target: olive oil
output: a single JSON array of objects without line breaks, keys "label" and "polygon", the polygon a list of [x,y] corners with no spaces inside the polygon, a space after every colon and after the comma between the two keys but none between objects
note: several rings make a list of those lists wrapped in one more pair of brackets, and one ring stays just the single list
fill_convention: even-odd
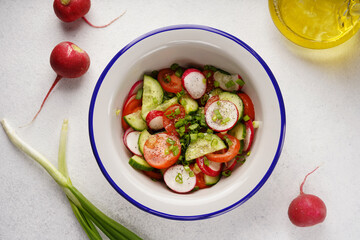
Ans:
[{"label": "olive oil", "polygon": [[272,18],[276,26],[283,35],[293,42],[303,47],[319,49],[332,47],[341,44],[350,38],[356,33],[360,26],[360,0],[269,0],[269,7]]}]

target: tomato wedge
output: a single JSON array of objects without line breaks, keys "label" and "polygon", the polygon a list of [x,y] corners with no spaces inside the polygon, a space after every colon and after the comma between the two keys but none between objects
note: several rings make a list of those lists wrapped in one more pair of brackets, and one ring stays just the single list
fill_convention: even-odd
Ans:
[{"label": "tomato wedge", "polygon": [[168,92],[175,93],[182,91],[182,89],[181,78],[175,75],[175,72],[169,68],[167,68],[159,71],[158,76],[158,80],[163,89]]},{"label": "tomato wedge", "polygon": [[244,109],[244,116],[247,115],[249,116],[252,121],[254,121],[255,117],[255,112],[253,103],[250,97],[245,93],[242,92],[237,94],[241,99],[243,103]]},{"label": "tomato wedge", "polygon": [[149,138],[145,143],[143,151],[145,160],[147,161],[149,165],[155,168],[160,169],[167,168],[174,164],[178,159],[181,153],[181,147],[179,139],[175,136],[165,133],[159,133],[149,137]]},{"label": "tomato wedge", "polygon": [[238,153],[240,149],[240,141],[236,138],[228,134],[224,134],[218,133],[217,136],[218,136],[222,139],[225,139],[226,136],[231,142],[231,144],[225,153],[211,153],[206,155],[207,158],[212,161],[217,162],[227,162],[233,159]]},{"label": "tomato wedge", "polygon": [[136,99],[136,94],[134,94],[130,96],[129,97],[126,101],[124,106],[123,107],[122,114],[122,118],[121,120],[123,129],[126,130],[131,127],[125,122],[125,121],[123,117],[127,115],[137,111],[140,106],[141,108],[142,104],[142,99]]},{"label": "tomato wedge", "polygon": [[179,135],[177,131],[176,132],[175,124],[180,118],[184,118],[186,114],[183,106],[179,104],[174,104],[165,110],[163,120],[163,124],[166,131],[167,132],[170,134],[177,136]]}]

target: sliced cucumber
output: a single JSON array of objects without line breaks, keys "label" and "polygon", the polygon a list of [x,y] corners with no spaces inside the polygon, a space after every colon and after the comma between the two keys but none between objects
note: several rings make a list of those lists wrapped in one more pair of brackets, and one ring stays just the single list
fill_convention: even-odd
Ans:
[{"label": "sliced cucumber", "polygon": [[240,97],[236,94],[231,93],[227,92],[223,92],[219,94],[220,101],[221,100],[226,100],[231,102],[234,103],[238,110],[239,114],[239,119],[241,119],[243,115],[243,111],[244,107],[243,108],[243,103]]},{"label": "sliced cucumber", "polygon": [[246,133],[246,129],[245,124],[241,123],[243,122],[238,122],[230,131],[229,129],[228,135],[229,133],[232,137],[233,136],[239,140],[241,140],[245,139]]},{"label": "sliced cucumber", "polygon": [[178,103],[178,98],[176,97],[174,97],[165,101],[161,104],[155,108],[155,110],[164,111],[169,107],[173,105]]},{"label": "sliced cucumber", "polygon": [[127,115],[125,116],[124,117],[125,122],[131,127],[135,130],[140,131],[144,131],[142,130],[147,129],[147,125],[145,121],[142,119],[141,114],[141,110],[139,110],[135,112]]},{"label": "sliced cucumber", "polygon": [[164,92],[159,82],[153,78],[147,75],[144,75],[143,91],[142,104],[142,111],[141,115],[144,120],[145,120],[147,115],[149,111],[154,109],[162,103]]},{"label": "sliced cucumber", "polygon": [[216,88],[212,90],[209,94],[209,98],[211,98],[213,96],[219,95],[219,94],[223,92],[224,91],[220,88]]},{"label": "sliced cucumber", "polygon": [[180,99],[180,104],[184,107],[186,115],[197,111],[199,107],[197,102],[193,99],[187,95],[183,95]]},{"label": "sliced cucumber", "polygon": [[139,149],[142,155],[143,153],[144,155],[143,150],[144,146],[146,141],[151,135],[146,129],[144,130],[140,133],[140,134],[138,142]]},{"label": "sliced cucumber", "polygon": [[199,138],[199,136],[195,141],[190,143],[185,153],[185,160],[188,161],[192,160],[210,153],[220,150],[225,149],[226,147],[225,143],[216,135],[214,134],[204,133],[204,137],[203,138]]},{"label": "sliced cucumber", "polygon": [[218,181],[219,182],[221,175],[215,176],[216,177],[209,176],[205,174],[204,175],[204,180],[206,185],[209,186],[215,185]]},{"label": "sliced cucumber", "polygon": [[150,171],[154,169],[154,168],[149,165],[144,159],[138,156],[134,155],[134,156],[130,158],[129,163],[132,167],[139,170]]}]

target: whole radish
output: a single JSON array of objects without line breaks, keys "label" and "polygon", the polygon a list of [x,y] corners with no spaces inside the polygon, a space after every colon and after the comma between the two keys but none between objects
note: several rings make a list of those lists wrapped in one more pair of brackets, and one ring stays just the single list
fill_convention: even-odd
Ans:
[{"label": "whole radish", "polygon": [[303,191],[303,186],[308,176],[318,169],[318,167],[306,175],[300,187],[300,195],[291,202],[289,206],[288,213],[289,218],[291,222],[295,225],[299,227],[306,227],[315,225],[324,221],[326,216],[326,207],[323,201],[318,197],[314,195],[310,194],[305,194]]},{"label": "whole radish", "polygon": [[91,5],[91,4],[90,0],[54,0],[53,6],[56,16],[61,20],[65,22],[72,22],[80,18],[81,18],[88,24],[93,27],[98,28],[102,28],[106,27],[121,17],[124,13],[119,16],[113,20],[109,23],[105,25],[100,26],[96,26],[91,23],[86,19],[85,15],[89,12]]},{"label": "whole radish", "polygon": [[52,51],[50,57],[50,64],[53,69],[57,74],[57,76],[55,80],[44,99],[40,108],[34,117],[32,121],[34,121],[37,116],[40,112],[45,103],[46,100],[53,89],[59,81],[63,78],[77,78],[81,76],[86,73],[90,65],[90,59],[87,53],[75,44],[71,42],[66,41],[58,44]]}]

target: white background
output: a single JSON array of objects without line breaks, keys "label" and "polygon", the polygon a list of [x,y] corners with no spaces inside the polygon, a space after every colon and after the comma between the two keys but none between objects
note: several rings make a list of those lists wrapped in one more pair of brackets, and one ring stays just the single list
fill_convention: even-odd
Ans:
[{"label": "white background", "polygon": [[[106,29],[93,29],[81,20],[71,23],[62,23],[54,14],[51,1],[10,1],[0,0],[0,118],[6,118],[16,129],[19,135],[56,164],[59,136],[62,120],[69,118],[68,162],[70,175],[75,186],[97,206],[113,218],[145,239],[360,239],[359,171],[360,167],[360,132],[358,125],[360,118],[360,40],[358,34],[344,44],[332,49],[318,51],[301,48],[291,43],[280,34],[273,24],[269,14],[267,1],[221,0],[175,1],[136,1],[94,0],[87,18],[95,24],[105,23],[127,10],[122,18]],[[281,88],[285,103],[287,119],[286,139],[282,154],[272,175],[259,192],[243,205],[230,212],[218,217],[206,220],[185,222],[168,220],[143,212],[125,200],[109,185],[99,169],[93,156],[88,137],[87,116],[91,95],[99,75],[112,57],[131,40],[149,31],[164,26],[185,23],[206,25],[220,29],[238,37],[252,47],[267,63],[273,72]],[[0,134],[0,239],[88,239],[75,218],[63,192],[41,167],[13,147],[1,129]],[[55,74],[49,64],[50,53],[55,45],[64,40],[72,41],[88,52],[92,61],[89,71],[80,79],[65,79],[60,82],[49,98],[37,120],[28,128],[16,128],[31,120],[47,91],[55,78]],[[327,205],[328,214],[324,223],[310,228],[297,228],[290,223],[287,216],[288,205],[299,192],[299,186],[305,174],[320,165],[319,170],[308,178],[304,191],[318,195]]]}]

